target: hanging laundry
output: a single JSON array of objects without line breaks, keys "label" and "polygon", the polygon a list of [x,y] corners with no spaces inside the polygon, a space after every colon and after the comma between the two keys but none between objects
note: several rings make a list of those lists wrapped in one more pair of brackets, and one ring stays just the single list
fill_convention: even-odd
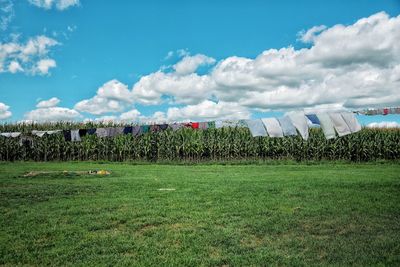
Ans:
[{"label": "hanging laundry", "polygon": [[6,132],[4,133],[0,133],[0,135],[4,137],[8,137],[15,138],[20,136],[21,134],[21,132]]},{"label": "hanging laundry", "polygon": [[199,122],[199,129],[206,130],[208,127],[208,123],[206,122]]},{"label": "hanging laundry", "polygon": [[184,126],[180,123],[174,123],[169,125],[172,130],[175,131],[183,127]]},{"label": "hanging laundry", "polygon": [[161,124],[159,125],[160,129],[160,130],[165,131],[163,130],[167,130],[169,125],[167,124]]},{"label": "hanging laundry", "polygon": [[329,115],[332,121],[334,127],[336,131],[340,137],[350,134],[351,132],[347,124],[343,118],[340,113],[329,113]]},{"label": "hanging laundry", "polygon": [[216,127],[216,122],[214,121],[209,121],[208,124],[208,128],[211,129],[215,129]]},{"label": "hanging laundry", "polygon": [[293,113],[288,115],[291,120],[292,123],[296,128],[297,129],[304,140],[308,140],[309,136],[308,125],[307,120],[304,114],[302,113]]},{"label": "hanging laundry", "polygon": [[388,108],[384,108],[383,111],[383,115],[388,115],[389,113],[389,109]]},{"label": "hanging laundry", "polygon": [[142,134],[141,127],[140,125],[135,125],[137,126],[133,126],[132,129],[132,135],[134,136],[138,136]]},{"label": "hanging laundry", "polygon": [[236,120],[223,120],[222,123],[222,127],[229,127],[234,128],[238,126],[238,121]]},{"label": "hanging laundry", "polygon": [[360,131],[362,127],[361,126],[353,112],[341,112],[341,116],[342,116],[344,120],[347,124],[351,132],[354,133]]},{"label": "hanging laundry", "polygon": [[61,130],[57,130],[45,131],[32,130],[32,132],[30,132],[34,135],[39,136],[37,137],[42,137],[47,134],[48,135],[55,134],[61,132]]},{"label": "hanging laundry", "polygon": [[283,137],[283,132],[278,120],[275,118],[264,118],[262,119],[261,119],[266,129],[269,136],[272,137]]},{"label": "hanging laundry", "polygon": [[247,129],[247,125],[245,121],[245,120],[238,120],[237,123],[236,127],[244,128],[245,126]]},{"label": "hanging laundry", "polygon": [[141,133],[144,133],[142,134],[147,133],[150,131],[150,126],[148,125],[144,125],[140,126],[141,128]]},{"label": "hanging laundry", "polygon": [[124,127],[111,127],[109,128],[108,129],[109,133],[109,137],[114,137],[120,135],[122,135],[124,130]]},{"label": "hanging laundry", "polygon": [[336,137],[336,133],[334,127],[334,126],[330,117],[327,113],[318,113],[317,116],[320,122],[320,125],[322,130],[324,134],[326,139],[331,139]]},{"label": "hanging laundry", "polygon": [[34,144],[34,140],[33,137],[29,136],[23,136],[20,138],[19,145],[27,148],[32,148]]},{"label": "hanging laundry", "polygon": [[223,125],[222,121],[218,120],[216,121],[215,122],[215,128],[217,128],[218,129],[223,127]]},{"label": "hanging laundry", "polygon": [[284,136],[296,136],[297,134],[296,128],[294,126],[291,121],[289,117],[285,116],[284,117],[278,118],[278,120],[282,129]]},{"label": "hanging laundry", "polygon": [[159,132],[160,130],[160,129],[159,125],[151,125],[150,128],[150,132],[155,133],[155,132]]},{"label": "hanging laundry", "polygon": [[98,128],[97,127],[96,132],[97,137],[101,138],[105,137],[108,137],[109,135],[109,129],[107,128]]},{"label": "hanging laundry", "polygon": [[88,130],[86,129],[79,129],[79,135],[81,138],[87,135]]},{"label": "hanging laundry", "polygon": [[268,136],[267,132],[262,121],[260,119],[256,119],[254,120],[246,120],[246,123],[253,137],[260,136]]},{"label": "hanging laundry", "polygon": [[128,134],[132,134],[132,131],[133,127],[131,126],[126,126],[125,128],[124,126],[123,133],[123,134],[127,135]]},{"label": "hanging laundry", "polygon": [[192,129],[198,129],[199,127],[199,123],[197,122],[192,122],[191,125]]},{"label": "hanging laundry", "polygon": [[87,134],[89,135],[93,135],[96,134],[96,130],[98,129],[95,128],[91,128],[87,130]]},{"label": "hanging laundry", "polygon": [[71,135],[71,141],[76,142],[80,142],[81,140],[79,133],[79,130],[72,130],[70,131]]},{"label": "hanging laundry", "polygon": [[64,140],[67,141],[71,141],[71,130],[63,130]]},{"label": "hanging laundry", "polygon": [[305,115],[311,122],[313,124],[320,125],[320,122],[316,114],[308,114],[306,115]]}]

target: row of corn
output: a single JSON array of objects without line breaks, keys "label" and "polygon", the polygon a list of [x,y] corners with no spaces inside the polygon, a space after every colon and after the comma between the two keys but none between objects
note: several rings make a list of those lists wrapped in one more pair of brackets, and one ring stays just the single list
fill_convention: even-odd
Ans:
[{"label": "row of corn", "polygon": [[[123,161],[127,160],[154,161],[199,161],[281,159],[304,160],[337,160],[368,161],[380,159],[386,159],[393,160],[400,159],[400,129],[364,129],[357,133],[334,139],[327,140],[321,130],[317,128],[310,130],[310,138],[306,142],[299,136],[279,138],[259,137],[253,138],[247,128],[228,128],[198,130],[183,128],[176,131],[168,130],[155,133],[147,133],[141,136],[123,135],[112,138],[100,138],[95,135],[85,136],[81,142],[66,142],[62,134],[57,134],[34,138],[32,146],[21,145],[18,139],[8,138],[0,138],[0,161],[11,161],[22,160],[45,161],[95,160]],[[93,124],[54,123],[50,124],[10,124],[0,125],[0,132],[18,131],[27,133],[35,129],[39,130],[91,128]],[[119,126],[114,124],[96,124],[95,127],[106,126]]]}]

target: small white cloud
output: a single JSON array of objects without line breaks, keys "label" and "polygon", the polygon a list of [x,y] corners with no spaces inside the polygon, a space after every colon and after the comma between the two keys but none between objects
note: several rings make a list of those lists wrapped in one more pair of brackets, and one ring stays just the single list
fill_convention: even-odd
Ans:
[{"label": "small white cloud", "polygon": [[246,119],[250,117],[250,112],[245,108],[235,103],[220,102],[216,103],[212,101],[207,100],[195,105],[189,105],[181,108],[173,107],[168,109],[167,114],[168,121],[197,120],[227,119]]},{"label": "small white cloud", "polygon": [[392,121],[384,121],[380,122],[376,122],[370,123],[366,126],[369,128],[400,128],[400,123]]},{"label": "small white cloud", "polygon": [[169,51],[165,57],[164,59],[167,60],[173,57],[174,53],[174,51]]},{"label": "small white cloud", "polygon": [[11,73],[22,72],[23,70],[23,69],[20,64],[16,61],[11,61],[8,67],[8,71]]},{"label": "small white cloud", "polygon": [[12,115],[11,111],[9,111],[9,106],[5,104],[0,102],[0,120],[4,120],[10,118]]},{"label": "small white cloud", "polygon": [[304,30],[298,33],[299,40],[300,40],[305,43],[313,43],[317,35],[327,28],[325,25],[321,25],[319,26],[315,26],[306,31],[304,31]]},{"label": "small white cloud", "polygon": [[127,112],[121,114],[119,118],[124,121],[135,121],[139,120],[141,113],[136,109],[134,109]]},{"label": "small white cloud", "polygon": [[189,49],[180,49],[176,51],[176,52],[179,57],[183,57],[191,55],[190,54],[188,50]]},{"label": "small white cloud", "polygon": [[58,9],[59,10],[64,10],[70,7],[77,6],[81,3],[80,2],[79,0],[28,0],[30,3],[38,7],[48,10],[53,8],[53,7]]},{"label": "small white cloud", "polygon": [[39,108],[35,110],[30,111],[24,115],[26,120],[41,122],[44,121],[54,122],[59,121],[73,121],[78,119],[82,117],[80,113],[73,109],[66,108],[60,107],[50,107],[48,108]]},{"label": "small white cloud", "polygon": [[14,9],[14,5],[12,0],[0,0],[0,30],[5,31],[7,30],[10,23],[14,17],[15,15]]},{"label": "small white cloud", "polygon": [[99,115],[111,112],[120,112],[133,103],[133,96],[131,92],[126,85],[114,79],[106,83],[98,89],[97,94],[93,98],[80,101],[75,105],[75,109],[79,111],[86,112],[96,115]]},{"label": "small white cloud", "polygon": [[56,66],[55,60],[49,58],[50,48],[60,44],[60,43],[53,39],[43,35],[39,35],[29,39],[24,43],[18,42],[18,36],[14,36],[12,41],[7,43],[0,43],[0,72],[8,72],[12,73],[21,72],[32,75],[38,74],[43,75],[49,73],[49,69]]},{"label": "small white cloud", "polygon": [[47,100],[40,101],[36,106],[38,108],[47,108],[54,107],[58,105],[60,101],[61,100],[56,97],[52,97],[54,98],[51,98]]},{"label": "small white cloud", "polygon": [[177,74],[181,75],[185,75],[193,73],[201,66],[204,65],[210,65],[215,64],[216,60],[215,59],[201,54],[196,54],[198,55],[190,56],[188,55],[183,57],[182,60],[175,64],[173,67],[176,73]]},{"label": "small white cloud", "polygon": [[45,75],[49,73],[49,69],[52,68],[56,67],[56,63],[55,60],[51,59],[43,59],[39,61],[38,61],[36,66],[35,71],[42,75]]}]

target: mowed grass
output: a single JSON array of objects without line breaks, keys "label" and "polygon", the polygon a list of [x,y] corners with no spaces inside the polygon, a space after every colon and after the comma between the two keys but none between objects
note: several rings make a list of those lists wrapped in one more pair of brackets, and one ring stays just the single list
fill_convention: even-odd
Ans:
[{"label": "mowed grass", "polygon": [[[126,163],[101,164],[97,163],[0,163],[0,204],[1,208],[0,265],[52,265],[189,266],[250,266],[293,265],[297,266],[322,265],[357,265],[361,266],[382,265],[400,266],[400,165],[395,163],[369,164],[324,163],[313,165],[298,164],[268,165],[194,165],[190,166],[158,165],[134,165]],[[85,170],[106,169],[113,173],[108,176],[82,176],[50,174],[27,178],[21,177],[25,172],[37,170]]]}]

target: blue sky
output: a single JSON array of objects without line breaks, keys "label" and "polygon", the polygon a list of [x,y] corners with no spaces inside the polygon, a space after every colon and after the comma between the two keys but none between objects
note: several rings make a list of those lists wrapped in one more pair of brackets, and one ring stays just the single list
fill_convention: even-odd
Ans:
[{"label": "blue sky", "polygon": [[[347,79],[340,71],[348,68],[360,79],[369,80],[376,76],[397,75],[400,63],[397,57],[398,47],[387,35],[382,36],[388,45],[378,52],[360,43],[368,43],[372,37],[358,27],[359,33],[349,37],[331,28],[339,24],[350,27],[363,18],[378,21],[377,26],[390,29],[400,13],[400,2],[395,0],[369,1],[305,1],[221,1],[111,1],[77,0],[64,1],[64,6],[59,6],[59,0],[54,0],[47,3],[41,0],[0,0],[2,27],[0,31],[2,45],[16,44],[26,49],[28,42],[40,36],[48,38],[44,51],[29,54],[23,61],[24,52],[6,53],[0,49],[0,58],[3,62],[3,69],[0,73],[0,102],[7,106],[11,116],[4,116],[6,120],[16,121],[26,119],[71,119],[81,120],[107,117],[118,119],[126,112],[125,118],[136,120],[170,120],[278,116],[287,111],[315,107],[356,109],[400,105],[393,80],[381,85],[377,80],[374,85],[359,82],[351,86],[358,89],[346,97],[348,90],[342,92],[337,88],[348,84]],[[354,49],[360,53],[352,53],[349,48],[348,58],[354,57],[351,66],[335,55],[348,52],[338,49],[344,37],[361,46]],[[313,61],[324,66],[322,74],[309,63],[303,66],[304,58],[310,58],[312,46],[319,48],[312,53]],[[345,95],[333,101],[324,99],[322,93],[314,93],[322,86],[335,97],[335,93]],[[360,118],[364,122],[389,120],[400,122],[399,116]],[[389,65],[375,61],[379,54],[388,55],[394,61]],[[302,76],[291,73],[290,64],[295,64],[303,71]],[[43,103],[41,108],[36,107],[41,100],[47,100],[54,97],[59,99],[53,103]],[[321,56],[317,51],[323,51],[324,45],[333,56]],[[332,37],[339,45],[330,47],[325,42]],[[280,72],[267,65],[274,63],[278,66],[284,65]],[[186,58],[181,65],[183,71],[178,73],[176,64]],[[301,48],[310,49],[309,55],[301,55]],[[262,57],[262,52],[277,48],[278,52],[268,53]],[[371,56],[360,59],[356,55],[361,53]],[[12,61],[20,62],[13,68],[9,67]],[[330,73],[332,62],[339,62]],[[314,32],[308,30],[324,24]],[[297,100],[302,96],[309,94],[304,100]],[[286,59],[275,62],[280,56]],[[96,92],[103,87],[103,93]],[[378,13],[377,18],[370,18]]]}]

